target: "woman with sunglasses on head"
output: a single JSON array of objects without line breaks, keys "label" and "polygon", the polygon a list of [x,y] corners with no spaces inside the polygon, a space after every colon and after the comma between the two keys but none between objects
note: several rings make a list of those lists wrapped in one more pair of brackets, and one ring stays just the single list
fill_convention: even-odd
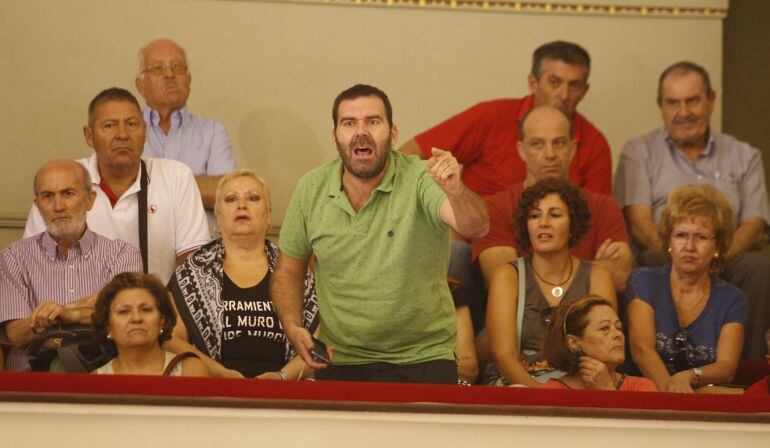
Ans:
[{"label": "woman with sunglasses on head", "polygon": [[579,389],[641,391],[657,391],[653,382],[643,377],[627,376],[615,371],[625,360],[625,338],[621,321],[609,302],[598,296],[588,295],[573,301],[562,301],[553,311],[551,324],[543,341],[542,354],[552,366],[568,373],[564,376],[548,381],[542,387],[556,389]]},{"label": "woman with sunglasses on head", "polygon": [[698,387],[713,383],[730,383],[737,368],[744,340],[744,327],[747,319],[746,298],[742,291],[717,277],[722,268],[735,231],[732,211],[729,203],[722,193],[710,185],[686,185],[672,192],[658,225],[658,231],[670,263],[658,268],[638,268],[629,277],[627,295],[628,300],[627,311],[631,352],[635,362],[643,374],[654,382],[660,391],[683,393],[691,393]]},{"label": "woman with sunglasses on head", "polygon": [[[553,375],[561,375],[544,361],[540,349],[552,308],[563,301],[591,294],[600,295],[616,308],[616,297],[612,279],[607,271],[571,255],[569,250],[579,242],[590,226],[590,214],[586,202],[579,190],[567,181],[558,179],[543,179],[523,192],[514,220],[517,230],[517,246],[530,254],[521,260],[525,272],[519,272],[519,261],[498,266],[490,277],[487,313],[487,327],[490,347],[495,363],[496,372],[486,372],[484,383],[489,384],[517,384],[536,387]],[[519,297],[519,275],[523,275],[524,297]],[[522,323],[518,329],[519,315]]]}]

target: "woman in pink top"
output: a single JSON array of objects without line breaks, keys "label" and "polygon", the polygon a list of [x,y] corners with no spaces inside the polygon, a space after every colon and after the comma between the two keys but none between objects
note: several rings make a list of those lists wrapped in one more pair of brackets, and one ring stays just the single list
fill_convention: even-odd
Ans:
[{"label": "woman in pink top", "polygon": [[540,387],[555,389],[579,389],[641,391],[657,391],[654,383],[647,378],[627,376],[615,371],[625,360],[625,340],[621,321],[608,301],[595,295],[589,295],[570,301],[563,301],[554,309],[550,326],[543,341],[542,353],[551,365],[569,373],[558,379],[549,381]]}]

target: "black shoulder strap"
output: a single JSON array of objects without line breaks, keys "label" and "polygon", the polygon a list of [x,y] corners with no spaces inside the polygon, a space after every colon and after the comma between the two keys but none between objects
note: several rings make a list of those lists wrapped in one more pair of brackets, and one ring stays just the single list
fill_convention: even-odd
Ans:
[{"label": "black shoulder strap", "polygon": [[182,352],[184,353],[177,354],[169,363],[163,371],[162,376],[169,376],[178,363],[185,359],[190,357],[199,358],[197,354],[193,352]]},{"label": "black shoulder strap", "polygon": [[143,272],[148,274],[148,242],[147,219],[148,208],[147,199],[148,176],[145,161],[140,159],[141,164],[139,202],[138,210],[139,228],[139,241],[143,267]]}]

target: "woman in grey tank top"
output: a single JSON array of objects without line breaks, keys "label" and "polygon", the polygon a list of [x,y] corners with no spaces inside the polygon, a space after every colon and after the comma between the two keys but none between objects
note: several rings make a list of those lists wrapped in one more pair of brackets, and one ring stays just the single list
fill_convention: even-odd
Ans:
[{"label": "woman in grey tank top", "polygon": [[[577,298],[590,293],[607,299],[617,311],[617,301],[612,279],[608,271],[572,256],[569,252],[586,233],[590,225],[590,213],[584,198],[578,189],[568,182],[560,179],[544,179],[524,191],[514,218],[517,234],[517,244],[522,253],[530,253],[522,260],[500,266],[494,271],[490,283],[487,318],[490,346],[500,377],[498,384],[518,384],[534,387],[539,386],[538,377],[543,381],[553,377],[553,370],[542,357],[540,348],[550,317],[550,310],[563,301]],[[523,303],[519,303],[520,286],[524,292]],[[523,273],[523,284],[519,283]]]}]

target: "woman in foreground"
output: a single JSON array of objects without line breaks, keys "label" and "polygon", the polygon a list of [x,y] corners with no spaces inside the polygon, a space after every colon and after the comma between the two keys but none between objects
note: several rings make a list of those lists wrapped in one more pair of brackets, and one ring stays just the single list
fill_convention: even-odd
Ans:
[{"label": "woman in foreground", "polygon": [[193,376],[208,376],[208,369],[198,357],[191,353],[183,353],[179,355],[163,350],[161,346],[169,338],[176,323],[176,318],[166,290],[160,282],[152,275],[136,273],[123,273],[118,275],[99,292],[96,302],[92,322],[97,337],[114,342],[118,354],[115,358],[96,370],[97,374]]},{"label": "woman in foreground", "polygon": [[551,365],[568,373],[560,378],[550,380],[541,387],[555,389],[578,389],[640,391],[658,391],[654,383],[647,378],[628,376],[615,371],[625,360],[625,339],[621,322],[611,304],[601,297],[589,295],[570,302],[563,302],[554,309],[551,324],[544,339],[542,353]]}]

